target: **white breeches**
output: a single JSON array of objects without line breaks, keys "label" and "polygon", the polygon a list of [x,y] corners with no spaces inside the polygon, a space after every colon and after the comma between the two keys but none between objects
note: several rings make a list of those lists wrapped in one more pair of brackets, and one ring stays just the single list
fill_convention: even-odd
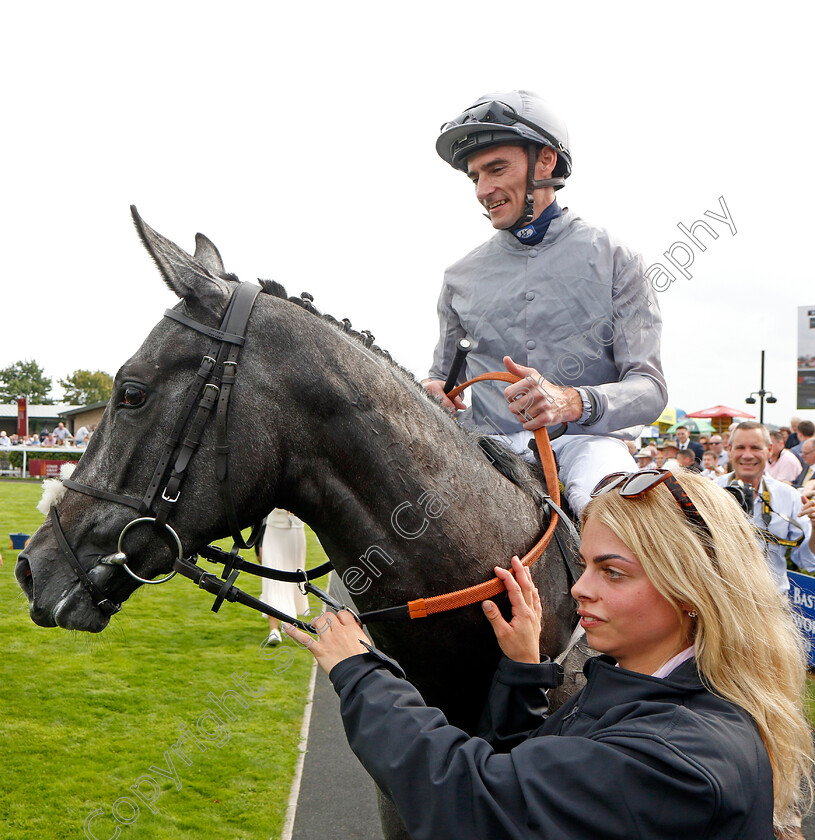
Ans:
[{"label": "white breeches", "polygon": [[[637,466],[625,443],[617,438],[588,435],[563,435],[551,443],[558,461],[559,477],[564,485],[566,498],[577,517],[589,501],[591,492],[602,477],[613,472],[634,472]],[[509,444],[513,450],[529,461],[534,461],[534,456],[527,444],[533,437],[532,432],[524,431],[502,436]]]}]

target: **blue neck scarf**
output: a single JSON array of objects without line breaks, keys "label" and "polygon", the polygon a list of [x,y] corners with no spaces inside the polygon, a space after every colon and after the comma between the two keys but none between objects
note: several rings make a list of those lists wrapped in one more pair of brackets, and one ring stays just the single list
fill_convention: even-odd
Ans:
[{"label": "blue neck scarf", "polygon": [[539,217],[527,225],[510,231],[522,244],[531,246],[540,243],[544,237],[552,220],[561,216],[562,212],[556,200],[543,211]]}]

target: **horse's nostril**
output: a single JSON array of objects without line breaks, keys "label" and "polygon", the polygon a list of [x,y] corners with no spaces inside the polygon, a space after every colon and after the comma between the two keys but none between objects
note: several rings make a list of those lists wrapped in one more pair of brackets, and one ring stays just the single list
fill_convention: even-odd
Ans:
[{"label": "horse's nostril", "polygon": [[31,576],[31,569],[28,557],[21,553],[18,556],[15,571],[23,574],[27,577]]},{"label": "horse's nostril", "polygon": [[27,557],[20,553],[14,571],[15,577],[19,585],[31,602],[33,595],[33,579],[30,564]]}]

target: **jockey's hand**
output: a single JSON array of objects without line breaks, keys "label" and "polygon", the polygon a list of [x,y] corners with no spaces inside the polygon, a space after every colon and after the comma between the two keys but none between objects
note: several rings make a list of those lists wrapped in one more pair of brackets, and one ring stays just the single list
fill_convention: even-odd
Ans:
[{"label": "jockey's hand", "polygon": [[365,653],[367,650],[362,643],[368,643],[369,640],[350,611],[342,610],[337,613],[327,612],[320,615],[313,623],[318,634],[316,639],[290,624],[283,624],[282,628],[289,636],[312,653],[322,669],[328,674],[336,664],[355,655]]},{"label": "jockey's hand", "polygon": [[421,382],[421,385],[431,394],[439,398],[444,408],[452,413],[457,410],[463,410],[467,407],[460,395],[451,401],[444,392],[444,381],[440,380],[426,379]]},{"label": "jockey's hand", "polygon": [[572,388],[564,388],[548,381],[533,368],[516,364],[508,355],[502,358],[507,370],[514,375],[522,377],[520,381],[505,388],[504,394],[511,412],[516,415],[527,431],[534,431],[541,428],[579,420],[583,412],[582,401],[578,392]]},{"label": "jockey's hand", "polygon": [[539,593],[533,582],[529,568],[522,565],[518,557],[514,556],[512,560],[512,567],[515,573],[499,567],[495,568],[496,575],[502,580],[507,591],[512,609],[512,618],[509,623],[504,619],[495,603],[488,600],[481,604],[487,618],[490,622],[501,650],[509,659],[519,662],[536,664],[540,662],[540,643],[542,608]]}]

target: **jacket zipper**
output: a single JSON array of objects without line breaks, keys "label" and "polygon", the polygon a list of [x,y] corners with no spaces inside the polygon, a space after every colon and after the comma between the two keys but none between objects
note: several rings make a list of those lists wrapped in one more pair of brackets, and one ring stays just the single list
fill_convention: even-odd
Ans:
[{"label": "jacket zipper", "polygon": [[563,729],[567,722],[577,714],[579,710],[579,705],[575,705],[570,711],[561,721],[558,730],[558,735],[562,734]]}]

